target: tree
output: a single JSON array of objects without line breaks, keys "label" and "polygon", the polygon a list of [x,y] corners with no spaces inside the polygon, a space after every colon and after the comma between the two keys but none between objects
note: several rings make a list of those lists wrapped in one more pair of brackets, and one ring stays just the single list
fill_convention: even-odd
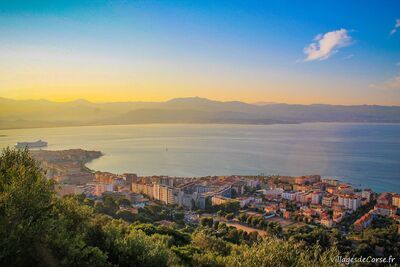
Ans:
[{"label": "tree", "polygon": [[341,266],[337,263],[331,260],[339,255],[337,248],[333,247],[326,251],[323,251],[319,246],[315,246],[305,249],[298,244],[272,238],[265,238],[260,242],[256,243],[252,246],[246,245],[235,246],[229,256],[225,258],[226,266]]},{"label": "tree", "polygon": [[120,210],[116,213],[115,217],[119,219],[122,219],[128,222],[133,222],[135,218],[135,217],[130,211],[126,210]]},{"label": "tree", "polygon": [[195,233],[192,237],[192,244],[197,247],[204,251],[204,250],[226,256],[230,253],[230,248],[229,244],[221,239],[214,236],[207,235],[204,231],[200,231]]},{"label": "tree", "polygon": [[245,213],[241,213],[241,215],[240,213],[238,217],[239,221],[244,222],[246,222],[247,218],[247,215]]},{"label": "tree", "polygon": [[18,150],[4,149],[0,157],[0,266],[9,266],[105,266],[107,257],[100,249],[86,244],[85,239],[89,223],[89,218],[92,214],[91,207],[81,204],[82,200],[79,196],[71,196],[61,199],[56,198],[52,183],[46,180],[43,172],[27,150]]},{"label": "tree", "polygon": [[131,202],[127,199],[126,198],[122,198],[120,199],[119,199],[116,201],[117,205],[122,206],[120,205],[125,206],[131,206]]},{"label": "tree", "polygon": [[111,216],[114,216],[117,211],[118,211],[119,207],[112,197],[108,196],[105,196],[103,199],[104,213],[105,213]]},{"label": "tree", "polygon": [[174,219],[177,220],[183,220],[185,215],[183,212],[175,212],[173,215]]},{"label": "tree", "polygon": [[213,226],[213,218],[211,217],[204,217],[200,219],[200,223],[202,226],[206,226],[211,227]]},{"label": "tree", "polygon": [[34,265],[38,260],[36,256],[39,248],[43,247],[44,240],[46,236],[47,230],[51,225],[51,214],[53,194],[52,183],[47,181],[44,177],[44,173],[29,154],[28,150],[12,150],[6,147],[3,151],[0,157],[0,265],[5,266],[13,264],[16,265]]},{"label": "tree", "polygon": [[232,220],[234,218],[234,214],[233,213],[229,213],[224,217],[228,220]]}]

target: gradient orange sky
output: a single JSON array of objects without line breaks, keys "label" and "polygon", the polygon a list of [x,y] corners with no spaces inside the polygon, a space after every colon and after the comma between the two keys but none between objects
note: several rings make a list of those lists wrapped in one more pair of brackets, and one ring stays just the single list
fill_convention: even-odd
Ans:
[{"label": "gradient orange sky", "polygon": [[[43,99],[66,101],[82,98],[92,101],[162,101],[177,97],[198,96],[218,100],[238,100],[248,102],[279,102],[308,104],[312,103],[400,105],[400,51],[398,47],[400,33],[392,32],[396,16],[394,11],[398,5],[395,1],[385,5],[374,3],[367,7],[353,5],[343,11],[340,3],[316,4],[304,7],[304,3],[287,6],[273,1],[268,3],[231,1],[223,2],[205,1],[201,3],[152,1],[106,1],[102,3],[90,1],[61,1],[57,3],[45,0],[35,5],[19,1],[2,4],[0,15],[0,97],[19,99]],[[316,14],[325,10],[333,11],[321,17]],[[377,10],[376,15],[368,13],[371,8]],[[299,14],[298,9],[310,11],[305,14]],[[367,13],[369,17],[368,24],[364,21]]]}]

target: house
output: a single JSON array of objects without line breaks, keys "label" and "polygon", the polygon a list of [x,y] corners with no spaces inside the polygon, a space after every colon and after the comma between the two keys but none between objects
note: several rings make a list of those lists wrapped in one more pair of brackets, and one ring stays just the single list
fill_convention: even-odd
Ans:
[{"label": "house", "polygon": [[290,219],[293,213],[294,212],[288,211],[287,210],[283,212],[283,218],[288,219]]},{"label": "house", "polygon": [[369,226],[372,222],[375,216],[374,212],[372,209],[371,211],[365,214],[357,220],[354,222],[353,226],[355,231],[361,231],[365,228]]},{"label": "house", "polygon": [[276,213],[276,212],[278,209],[278,205],[276,204],[269,204],[265,206],[264,211],[267,213]]},{"label": "house", "polygon": [[392,203],[392,195],[390,193],[386,192],[385,192],[381,194],[380,194],[377,199],[377,204],[380,205],[391,205]]},{"label": "house", "polygon": [[374,206],[376,207],[374,208],[377,214],[388,217],[396,214],[397,210],[397,208],[395,206],[389,205],[378,204]]},{"label": "house", "polygon": [[326,226],[324,227],[331,228],[333,225],[333,221],[331,217],[326,213],[325,213],[321,215],[321,222],[320,220],[321,225]]}]

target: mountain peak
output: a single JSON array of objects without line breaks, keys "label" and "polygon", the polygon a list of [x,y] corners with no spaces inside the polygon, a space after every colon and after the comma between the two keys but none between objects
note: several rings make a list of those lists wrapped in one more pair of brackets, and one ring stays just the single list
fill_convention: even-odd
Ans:
[{"label": "mountain peak", "polygon": [[91,104],[91,102],[85,99],[75,99],[77,100],[73,100],[68,103],[83,104]]},{"label": "mountain peak", "polygon": [[212,103],[217,102],[219,101],[211,100],[209,99],[196,96],[194,97],[188,97],[174,98],[166,102],[169,103]]}]

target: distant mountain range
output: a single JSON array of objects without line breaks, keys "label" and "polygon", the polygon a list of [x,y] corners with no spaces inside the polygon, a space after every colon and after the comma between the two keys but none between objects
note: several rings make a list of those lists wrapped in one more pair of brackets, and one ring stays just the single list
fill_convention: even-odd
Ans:
[{"label": "distant mountain range", "polygon": [[217,123],[248,124],[266,124],[320,122],[366,122],[389,123],[400,123],[400,106],[356,105],[351,106],[318,104],[306,105],[298,105],[260,102],[252,104],[236,101],[222,102],[196,97],[177,98],[164,102],[121,102],[95,103],[84,100],[77,100],[69,102],[54,102],[46,100],[14,100],[0,97],[0,129],[42,127],[121,124],[156,123]]}]

